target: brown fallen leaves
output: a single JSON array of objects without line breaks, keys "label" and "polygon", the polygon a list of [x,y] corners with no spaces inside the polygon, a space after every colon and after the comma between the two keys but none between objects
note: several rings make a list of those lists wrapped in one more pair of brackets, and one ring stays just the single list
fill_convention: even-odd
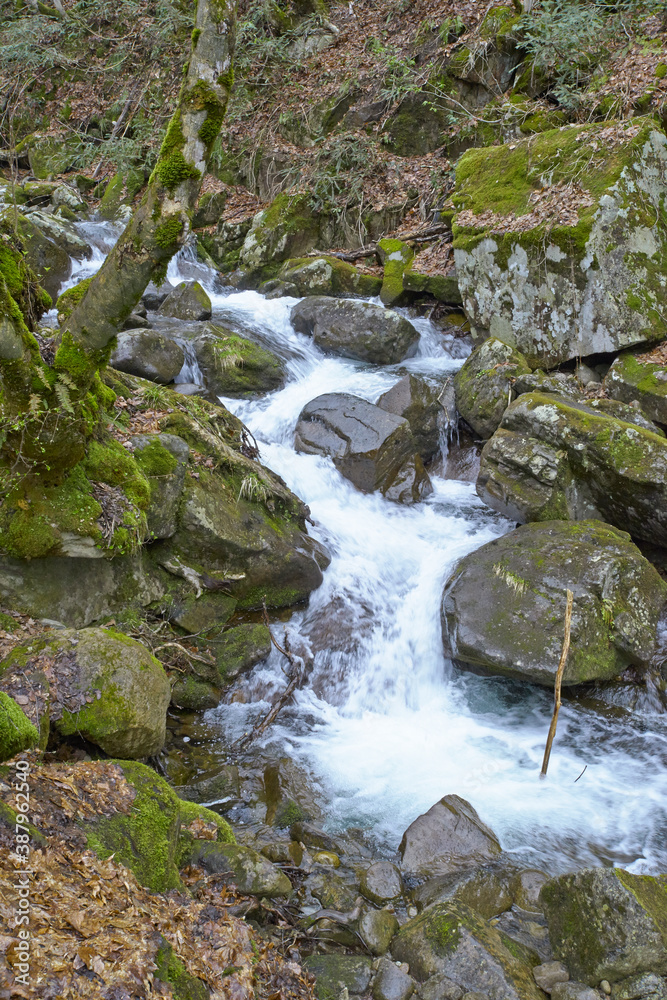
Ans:
[{"label": "brown fallen leaves", "polygon": [[577,183],[560,183],[542,188],[531,193],[529,199],[532,209],[524,215],[499,215],[490,209],[476,216],[470,209],[459,213],[456,220],[458,226],[480,229],[487,229],[492,233],[499,234],[528,232],[546,222],[552,225],[574,226],[578,223],[580,209],[593,205],[593,198]]},{"label": "brown fallen leaves", "polygon": [[637,361],[642,364],[667,365],[667,341],[664,341],[654,348],[654,349],[637,356]]}]

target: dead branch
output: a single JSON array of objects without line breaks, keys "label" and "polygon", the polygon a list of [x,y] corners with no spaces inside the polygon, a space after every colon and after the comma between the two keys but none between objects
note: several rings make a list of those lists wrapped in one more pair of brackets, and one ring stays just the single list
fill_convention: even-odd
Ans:
[{"label": "dead branch", "polygon": [[566,592],[567,596],[565,618],[564,640],[555,680],[555,701],[554,710],[546,744],[540,778],[544,778],[547,773],[553,741],[556,733],[558,716],[561,705],[561,685],[570,645],[571,624],[573,601],[573,594],[568,588]]},{"label": "dead branch", "polygon": [[[391,237],[402,241],[419,243],[428,241],[436,237],[447,238],[451,239],[451,232],[449,226],[444,223],[439,223],[430,226],[399,234]],[[325,255],[348,262],[353,262],[358,259],[372,257],[377,255],[377,242],[351,251],[311,251],[307,256],[314,257]]]}]

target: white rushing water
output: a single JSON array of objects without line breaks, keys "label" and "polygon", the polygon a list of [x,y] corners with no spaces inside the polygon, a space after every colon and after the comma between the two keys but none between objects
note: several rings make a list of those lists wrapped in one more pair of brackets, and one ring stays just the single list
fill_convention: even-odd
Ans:
[{"label": "white rushing water", "polygon": [[[455,670],[443,657],[439,609],[442,587],[457,559],[512,527],[479,502],[473,484],[433,477],[434,495],[407,509],[375,495],[363,495],[342,478],[329,459],[296,454],[292,444],[298,413],[309,400],[327,391],[349,392],[373,401],[406,372],[454,372],[462,363],[460,343],[443,338],[425,319],[418,322],[421,338],[418,356],[397,366],[381,368],[325,355],[290,326],[289,312],[296,299],[267,299],[255,292],[221,292],[204,272],[216,320],[265,344],[286,360],[290,378],[284,389],[254,401],[222,400],[248,425],[261,447],[261,461],[277,472],[310,507],[315,526],[309,530],[328,547],[333,560],[306,610],[297,612],[288,626],[309,639],[316,663],[308,688],[297,693],[295,706],[285,710],[269,739],[310,767],[327,795],[330,827],[355,826],[371,827],[380,844],[395,850],[406,825],[445,794],[456,793],[468,799],[497,833],[504,849],[551,871],[591,864],[621,864],[636,871],[667,870],[667,723],[665,715],[610,714],[570,702],[562,707],[547,781],[538,780],[553,698],[547,691],[498,679],[483,679]],[[210,713],[227,741],[236,738],[266,704],[224,705]],[[259,698],[285,686],[277,653],[249,681],[251,694]],[[169,268],[171,283],[193,275],[187,252]]]}]

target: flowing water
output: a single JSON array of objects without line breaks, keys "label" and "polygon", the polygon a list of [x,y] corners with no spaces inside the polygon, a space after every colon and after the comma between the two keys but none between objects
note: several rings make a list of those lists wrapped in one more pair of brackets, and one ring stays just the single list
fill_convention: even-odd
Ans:
[{"label": "flowing water", "polygon": [[[418,356],[395,367],[381,368],[323,355],[308,338],[295,333],[288,319],[295,298],[267,300],[256,292],[220,290],[211,272],[198,268],[214,304],[214,319],[268,346],[286,361],[290,378],[283,389],[256,401],[223,400],[249,427],[260,445],[262,462],[280,474],[295,493],[309,504],[314,524],[309,530],[326,544],[333,558],[320,588],[286,626],[307,638],[316,661],[308,686],[283,713],[267,740],[303,763],[315,774],[326,798],[329,827],[369,827],[380,845],[394,851],[407,824],[445,794],[456,793],[469,800],[496,832],[503,847],[523,861],[555,871],[591,864],[621,864],[635,871],[667,870],[667,716],[610,712],[573,702],[563,704],[547,780],[538,780],[553,698],[545,691],[499,679],[484,679],[457,671],[443,656],[439,610],[442,587],[457,559],[512,527],[480,502],[471,483],[433,476],[433,496],[409,509],[358,491],[342,478],[329,459],[298,454],[293,449],[294,427],[302,406],[322,392],[345,391],[374,401],[407,371],[431,374],[456,371],[463,361],[461,342],[444,338],[427,320],[416,321],[421,337]],[[208,714],[226,744],[237,738],[269,703],[225,704]],[[247,682],[249,696],[264,698],[284,687],[279,654],[275,653]],[[195,274],[186,250],[170,267],[171,283]]]}]

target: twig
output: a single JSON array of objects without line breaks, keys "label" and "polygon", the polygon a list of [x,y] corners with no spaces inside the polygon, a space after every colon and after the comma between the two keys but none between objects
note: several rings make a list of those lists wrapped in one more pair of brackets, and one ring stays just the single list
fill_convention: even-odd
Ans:
[{"label": "twig", "polygon": [[[420,242],[426,241],[438,236],[451,239],[451,231],[446,223],[432,225],[418,230],[397,234],[394,238],[405,242],[409,241]],[[377,252],[377,242],[351,251],[311,251],[308,256],[315,257],[325,255],[349,262],[364,258],[375,256]]]},{"label": "twig", "polygon": [[564,640],[555,680],[555,701],[554,710],[547,739],[540,778],[544,778],[547,773],[552,746],[556,731],[559,711],[561,704],[561,685],[570,645],[571,624],[573,601],[573,594],[568,588],[566,592],[567,596],[565,618]]},{"label": "twig", "polygon": [[582,777],[585,772],[587,768],[587,765],[585,765],[584,768],[577,778],[574,783],[577,783],[580,778]]}]

